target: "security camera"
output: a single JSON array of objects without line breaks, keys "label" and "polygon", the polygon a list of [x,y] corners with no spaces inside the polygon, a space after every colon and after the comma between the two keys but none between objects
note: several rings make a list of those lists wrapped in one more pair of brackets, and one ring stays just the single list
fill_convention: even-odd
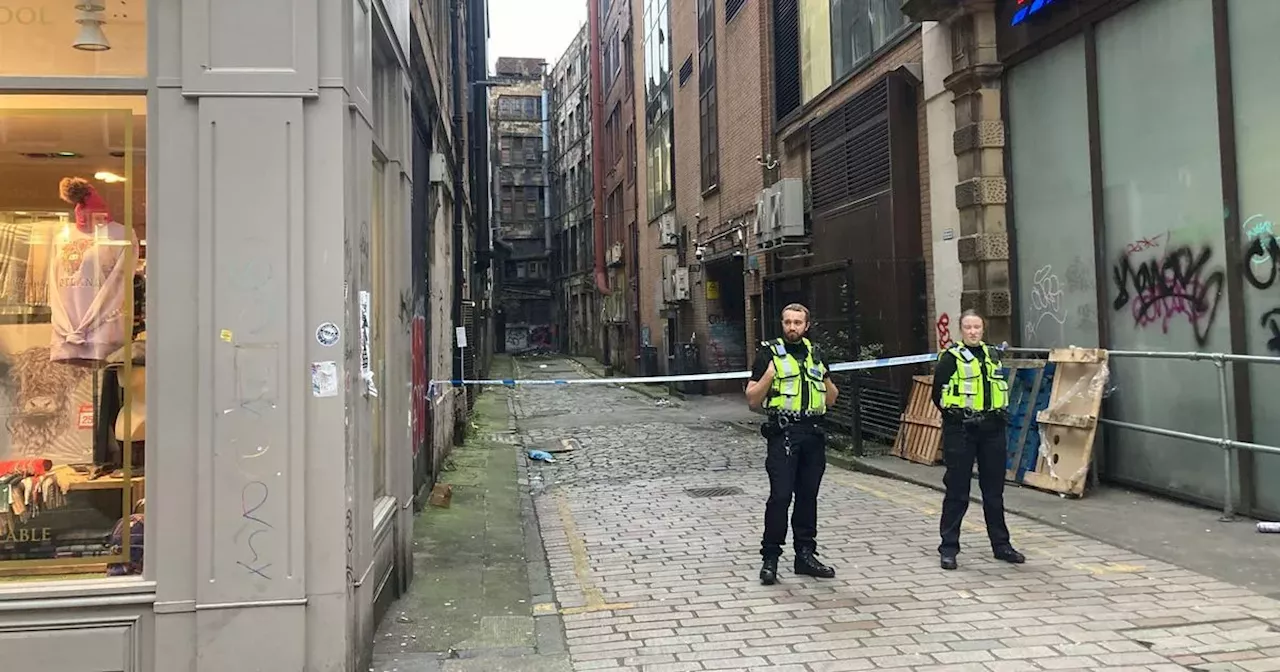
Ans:
[{"label": "security camera", "polygon": [[698,245],[695,249],[695,257],[698,261],[702,261],[704,257],[707,248],[703,245]]}]

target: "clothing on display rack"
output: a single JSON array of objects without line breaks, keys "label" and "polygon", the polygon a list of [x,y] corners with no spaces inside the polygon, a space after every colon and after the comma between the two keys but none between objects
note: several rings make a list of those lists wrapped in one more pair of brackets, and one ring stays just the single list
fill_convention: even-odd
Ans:
[{"label": "clothing on display rack", "polygon": [[24,304],[27,302],[28,264],[31,244],[31,225],[24,223],[7,223],[0,223],[0,302],[6,305]]},{"label": "clothing on display rack", "polygon": [[50,275],[49,303],[52,313],[51,360],[90,364],[100,362],[123,345],[127,335],[122,320],[126,296],[133,274],[132,264],[122,263],[129,251],[137,251],[124,226],[110,218],[106,204],[90,184],[78,178],[63,179],[62,190],[64,199],[76,203],[76,225],[66,225],[54,238]]}]

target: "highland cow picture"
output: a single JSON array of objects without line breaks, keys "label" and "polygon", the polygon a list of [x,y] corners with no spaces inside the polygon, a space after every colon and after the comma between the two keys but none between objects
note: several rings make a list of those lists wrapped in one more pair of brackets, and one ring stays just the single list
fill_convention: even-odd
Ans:
[{"label": "highland cow picture", "polygon": [[[6,430],[0,432],[0,459],[41,458],[60,463],[89,462],[92,458],[92,370],[51,361],[49,343],[50,325],[8,325],[0,336],[0,418]],[[87,412],[88,425],[83,421]]]}]

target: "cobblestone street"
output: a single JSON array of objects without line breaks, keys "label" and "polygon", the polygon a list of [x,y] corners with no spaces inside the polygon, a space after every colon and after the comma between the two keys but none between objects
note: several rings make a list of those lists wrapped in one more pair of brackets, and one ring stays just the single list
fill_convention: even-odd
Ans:
[{"label": "cobblestone street", "polygon": [[[559,447],[555,463],[530,463],[527,470],[555,594],[534,598],[534,615],[562,614],[568,651],[574,670],[787,670],[817,672],[844,670],[1237,670],[1253,672],[1280,670],[1280,603],[1226,583],[1045,525],[1010,515],[1014,542],[1029,560],[1015,567],[990,559],[978,506],[970,509],[958,572],[940,571],[936,554],[939,493],[916,485],[828,467],[820,498],[818,542],[821,559],[838,570],[834,581],[793,576],[788,546],[778,586],[759,585],[759,543],[766,492],[763,440],[723,413],[708,417],[697,400],[664,402],[615,385],[523,386],[509,393],[521,440],[530,448]],[[569,378],[584,375],[577,364],[565,359],[518,360],[515,378]],[[744,408],[739,421],[759,419]]]}]

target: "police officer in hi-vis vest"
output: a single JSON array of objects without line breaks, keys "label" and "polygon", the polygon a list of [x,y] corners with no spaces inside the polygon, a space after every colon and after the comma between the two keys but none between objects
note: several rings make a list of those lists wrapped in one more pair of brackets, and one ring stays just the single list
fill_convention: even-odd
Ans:
[{"label": "police officer in hi-vis vest", "polygon": [[835,570],[816,559],[817,496],[825,470],[825,431],[820,425],[822,416],[836,401],[838,391],[818,353],[805,334],[809,326],[810,311],[802,304],[789,304],[782,311],[783,338],[763,342],[756,356],[746,395],[751,408],[765,408],[769,420],[762,425],[761,433],[767,440],[766,470],[771,485],[766,506],[762,547],[763,565],[759,576],[763,584],[772,585],[777,581],[778,563],[786,537],[788,509],[794,493],[795,503],[791,521],[795,559],[794,570],[796,574],[825,578],[835,577]]},{"label": "police officer in hi-vis vest", "polygon": [[1012,547],[1004,516],[1003,493],[1006,465],[1006,442],[1008,383],[1000,374],[1000,351],[983,342],[985,320],[974,311],[966,310],[960,318],[962,341],[940,353],[933,381],[933,402],[943,413],[942,435],[945,469],[944,481],[945,491],[940,524],[941,543],[938,548],[941,567],[947,570],[956,570],[962,520],[968,508],[972,473],[976,459],[986,527],[994,558],[1014,564],[1025,563],[1025,557]]}]

